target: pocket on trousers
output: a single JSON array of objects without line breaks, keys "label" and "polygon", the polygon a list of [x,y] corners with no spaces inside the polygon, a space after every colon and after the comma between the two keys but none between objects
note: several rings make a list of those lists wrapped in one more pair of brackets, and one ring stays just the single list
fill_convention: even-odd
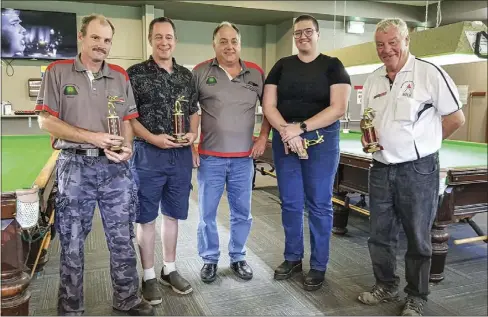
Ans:
[{"label": "pocket on trousers", "polygon": [[437,156],[430,156],[432,157],[425,158],[418,160],[412,162],[412,167],[415,172],[420,175],[430,175],[436,172],[438,172],[439,166],[438,160]]},{"label": "pocket on trousers", "polygon": [[396,102],[396,106],[394,116],[394,120],[406,123],[412,123],[416,121],[416,117],[419,106],[419,102],[412,98],[402,96],[397,98]]},{"label": "pocket on trousers", "polygon": [[57,193],[55,200],[55,228],[58,233],[63,235],[70,234],[71,224],[71,211],[67,208],[69,200],[68,196]]},{"label": "pocket on trousers", "polygon": [[140,213],[140,209],[138,197],[138,190],[137,186],[133,183],[133,185],[130,191],[129,204],[128,203],[129,208],[128,212],[129,214],[129,231],[131,238],[131,239],[135,238],[135,232],[134,223],[139,217]]}]

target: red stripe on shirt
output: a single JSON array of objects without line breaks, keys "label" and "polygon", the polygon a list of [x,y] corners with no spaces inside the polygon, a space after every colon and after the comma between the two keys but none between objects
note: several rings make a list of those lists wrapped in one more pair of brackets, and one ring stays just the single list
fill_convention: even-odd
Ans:
[{"label": "red stripe on shirt", "polygon": [[59,60],[51,63],[47,66],[46,71],[51,69],[52,68],[56,65],[61,64],[74,64],[75,60],[74,59],[71,59],[67,60]]},{"label": "red stripe on shirt", "polygon": [[58,118],[60,113],[53,110],[48,106],[44,104],[41,105],[36,105],[35,107],[35,111],[46,111],[52,115]]},{"label": "red stripe on shirt", "polygon": [[258,65],[252,62],[244,61],[244,64],[249,68],[253,68],[257,70],[263,75],[264,75],[264,72],[262,68]]},{"label": "red stripe on shirt", "polygon": [[204,61],[200,63],[193,67],[195,68],[193,68],[194,70],[197,69],[199,67],[212,61],[214,59],[210,59],[205,61]]},{"label": "red stripe on shirt", "polygon": [[139,116],[138,112],[136,112],[131,114],[130,114],[123,117],[123,121],[129,120],[131,119],[138,118]]},{"label": "red stripe on shirt", "polygon": [[214,151],[202,150],[199,145],[199,151],[198,149],[199,154],[204,155],[214,156],[219,157],[249,157],[252,152],[251,150],[246,152],[218,152]]},{"label": "red stripe on shirt", "polygon": [[111,69],[120,73],[125,76],[127,82],[129,79],[129,77],[126,71],[121,67],[117,65],[108,63],[109,68],[111,68]]}]

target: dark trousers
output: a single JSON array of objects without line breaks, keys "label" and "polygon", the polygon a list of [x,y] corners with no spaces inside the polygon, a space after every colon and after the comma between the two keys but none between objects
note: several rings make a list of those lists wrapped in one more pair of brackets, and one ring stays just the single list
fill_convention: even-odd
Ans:
[{"label": "dark trousers", "polygon": [[427,299],[432,252],[431,237],[431,228],[437,211],[439,184],[439,165],[438,152],[414,161],[395,165],[387,165],[374,161],[373,165],[370,170],[369,181],[370,207],[371,211],[370,220],[370,237],[368,243],[373,269],[377,284],[393,289],[398,288],[399,278],[396,274],[396,257],[400,225],[402,225],[406,236],[408,245],[405,257],[405,276],[407,284],[404,291],[409,295]]}]

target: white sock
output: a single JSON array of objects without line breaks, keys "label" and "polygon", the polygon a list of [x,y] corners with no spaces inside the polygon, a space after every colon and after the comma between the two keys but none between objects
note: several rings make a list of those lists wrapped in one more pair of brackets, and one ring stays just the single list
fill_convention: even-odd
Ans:
[{"label": "white sock", "polygon": [[155,271],[153,266],[152,268],[146,269],[144,269],[144,275],[143,280],[145,281],[156,278],[156,276]]},{"label": "white sock", "polygon": [[163,274],[166,275],[170,274],[171,272],[176,271],[176,267],[175,262],[169,262],[163,261],[164,266],[163,267]]}]

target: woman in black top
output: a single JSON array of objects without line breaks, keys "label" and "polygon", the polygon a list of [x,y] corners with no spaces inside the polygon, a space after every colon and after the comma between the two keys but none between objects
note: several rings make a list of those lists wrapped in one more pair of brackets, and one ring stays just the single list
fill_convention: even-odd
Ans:
[{"label": "woman in black top", "polygon": [[265,83],[263,104],[264,114],[273,127],[273,158],[277,175],[278,187],[282,204],[282,219],[285,235],[284,261],[275,271],[275,279],[287,279],[295,272],[301,271],[304,252],[303,237],[303,211],[305,206],[308,211],[311,249],[310,269],[304,281],[304,289],[309,290],[319,289],[322,285],[329,257],[329,243],[333,218],[332,199],[333,183],[339,160],[339,142],[340,118],[345,113],[350,95],[350,78],[341,62],[334,58],[318,53],[319,26],[316,19],[308,15],[302,15],[295,20],[293,34],[299,54],[280,59],[269,73]]}]

